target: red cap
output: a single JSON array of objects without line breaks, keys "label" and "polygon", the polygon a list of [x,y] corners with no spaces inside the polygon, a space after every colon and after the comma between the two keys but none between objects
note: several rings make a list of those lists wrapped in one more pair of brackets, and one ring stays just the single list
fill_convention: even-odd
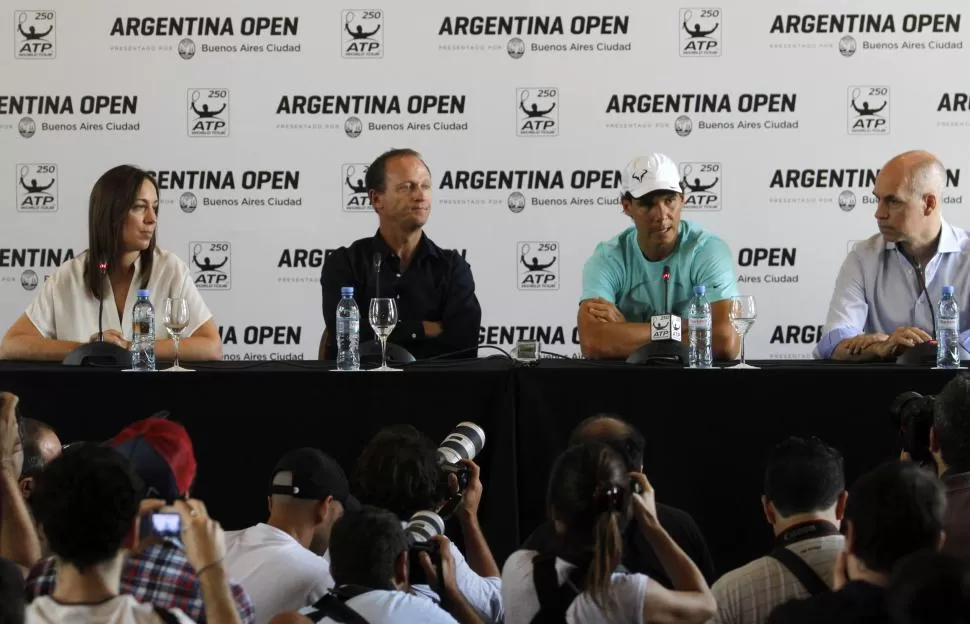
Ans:
[{"label": "red cap", "polygon": [[186,430],[181,424],[160,417],[151,417],[131,424],[113,438],[112,445],[117,447],[139,436],[168,464],[174,478],[179,494],[183,496],[187,494],[196,476],[197,464],[191,440]]}]

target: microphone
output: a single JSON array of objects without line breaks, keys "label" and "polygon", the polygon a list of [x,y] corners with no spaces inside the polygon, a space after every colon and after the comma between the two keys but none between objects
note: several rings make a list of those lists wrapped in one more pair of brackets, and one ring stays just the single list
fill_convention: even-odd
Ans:
[{"label": "microphone", "polygon": [[899,364],[910,366],[935,366],[937,351],[937,322],[934,307],[926,286],[924,267],[919,259],[911,256],[898,244],[897,247],[914,268],[917,278],[918,294],[925,297],[930,310],[933,335],[930,341],[918,344],[902,353],[895,361]]},{"label": "microphone", "polygon": [[380,298],[379,277],[382,264],[382,256],[379,252],[375,252],[372,257],[372,261],[375,274],[375,298]]},{"label": "microphone", "polygon": [[664,286],[663,293],[663,315],[655,315],[651,317],[651,342],[657,342],[666,341],[675,342],[679,344],[682,338],[682,319],[678,316],[670,313],[669,302],[669,284],[671,275],[669,266],[664,265],[662,277]]},{"label": "microphone", "polygon": [[103,283],[108,266],[106,262],[99,263],[100,282],[99,313],[99,342],[103,342],[103,310],[104,304],[103,287]]}]

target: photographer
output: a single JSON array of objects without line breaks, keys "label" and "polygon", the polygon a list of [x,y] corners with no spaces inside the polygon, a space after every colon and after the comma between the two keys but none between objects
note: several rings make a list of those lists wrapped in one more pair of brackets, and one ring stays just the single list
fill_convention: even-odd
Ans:
[{"label": "photographer", "polygon": [[[404,525],[416,512],[425,510],[438,512],[454,498],[458,488],[457,478],[451,473],[447,478],[438,462],[437,446],[412,426],[395,426],[379,431],[361,453],[356,468],[357,497],[362,503],[384,508],[394,513]],[[467,460],[462,462],[470,471],[468,483],[455,512],[460,522],[468,559],[449,541],[449,551],[455,562],[455,579],[459,590],[485,622],[501,622],[503,618],[500,573],[479,525],[477,512],[483,491],[477,464]],[[438,597],[427,584],[416,584],[412,589],[437,601]]]},{"label": "photographer", "polygon": [[966,563],[970,563],[970,376],[963,374],[952,379],[936,397],[932,428],[929,435],[929,446],[935,460],[938,474],[946,490],[947,504],[945,519],[946,540],[942,551],[958,557]]},{"label": "photographer", "polygon": [[[365,506],[356,512],[349,512],[336,521],[332,530],[331,572],[336,585],[332,591],[314,604],[299,611],[279,614],[270,624],[319,622],[330,623],[336,622],[378,624],[394,622],[452,623],[479,624],[481,620],[459,591],[455,579],[455,563],[450,552],[448,540],[442,536],[432,538],[440,548],[445,602],[441,607],[425,596],[409,592],[409,540],[395,514],[375,507]],[[426,575],[437,585],[438,573],[426,553],[420,553],[420,563]]]}]

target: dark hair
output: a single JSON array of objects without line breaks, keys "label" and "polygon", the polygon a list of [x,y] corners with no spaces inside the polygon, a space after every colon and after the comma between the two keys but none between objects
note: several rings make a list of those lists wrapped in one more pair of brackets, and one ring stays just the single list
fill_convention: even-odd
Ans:
[{"label": "dark hair", "polygon": [[45,460],[41,452],[39,442],[41,437],[45,432],[49,431],[53,432],[52,427],[44,422],[29,418],[25,418],[24,423],[23,446],[24,458],[23,467],[20,478],[36,477],[45,466]]},{"label": "dark hair", "polygon": [[939,480],[926,470],[910,462],[893,461],[880,466],[859,478],[851,488],[845,514],[846,521],[852,524],[854,554],[871,570],[888,574],[898,560],[921,549],[937,549],[944,525],[945,495]]},{"label": "dark hair", "polygon": [[364,505],[357,511],[346,513],[336,521],[331,531],[330,552],[330,572],[337,585],[352,584],[374,589],[393,590],[394,566],[398,556],[408,548],[408,540],[397,516],[387,510],[372,506]]},{"label": "dark hair", "polygon": [[114,557],[122,545],[123,540],[132,528],[139,506],[141,485],[130,463],[121,454],[109,447],[96,444],[83,444],[73,446],[51,462],[40,475],[32,499],[37,521],[42,527],[53,553],[83,572]]},{"label": "dark hair", "polygon": [[902,560],[894,570],[887,592],[889,613],[894,624],[966,624],[970,619],[970,567],[956,556],[930,551],[921,551]]},{"label": "dark hair", "polygon": [[781,516],[786,517],[798,514],[824,511],[832,507],[845,490],[844,461],[841,453],[818,438],[789,437],[773,448],[768,457],[764,480],[764,493]]},{"label": "dark hair", "polygon": [[949,470],[955,472],[970,472],[970,375],[962,374],[950,380],[936,397],[934,409],[934,428],[942,457]]},{"label": "dark hair", "polygon": [[[585,419],[574,428],[569,439],[569,446],[590,441],[602,442],[610,446],[624,458],[629,472],[641,471],[644,461],[645,439],[638,429],[628,422],[613,413],[600,413]],[[605,433],[590,434],[588,430],[589,426],[605,420],[611,420],[621,424],[625,430],[623,434],[616,435],[611,431],[609,435]]]},{"label": "dark hair", "polygon": [[389,150],[381,154],[371,163],[367,169],[364,180],[367,191],[374,191],[380,193],[386,192],[386,165],[389,160],[399,157],[411,156],[419,159],[430,174],[430,169],[420,153],[410,148],[399,148]]},{"label": "dark hair", "polygon": [[435,509],[445,497],[445,480],[437,462],[437,446],[427,437],[410,425],[398,425],[380,430],[363,450],[357,461],[355,476],[357,496],[362,502],[390,510],[403,520],[407,520],[418,511]]},{"label": "dark hair", "polygon": [[[102,297],[103,283],[99,267],[100,262],[115,263],[122,253],[123,233],[127,214],[133,207],[142,183],[147,179],[158,190],[157,182],[148,172],[130,165],[120,165],[107,171],[97,180],[90,194],[88,233],[89,241],[84,270],[85,285],[92,295],[98,298]],[[151,274],[157,234],[157,229],[147,249],[140,252],[141,262],[141,288],[147,287]]]},{"label": "dark hair", "polygon": [[629,517],[630,499],[628,470],[622,457],[608,445],[600,442],[587,442],[569,447],[556,459],[551,471],[547,494],[547,504],[551,518],[562,523],[565,528],[564,543],[592,549],[592,560],[586,576],[586,591],[599,607],[607,609],[612,574],[622,554],[622,531]]},{"label": "dark hair", "polygon": [[14,562],[5,558],[0,558],[0,621],[4,624],[23,624],[25,620],[25,585],[23,573]]}]

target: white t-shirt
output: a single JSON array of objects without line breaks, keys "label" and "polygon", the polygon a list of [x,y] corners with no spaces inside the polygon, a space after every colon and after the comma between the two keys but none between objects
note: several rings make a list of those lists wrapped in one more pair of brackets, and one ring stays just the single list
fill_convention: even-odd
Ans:
[{"label": "white t-shirt", "polygon": [[[84,266],[87,255],[87,250],[71,260],[61,265],[43,285],[26,310],[26,315],[44,337],[65,341],[86,342],[98,331],[99,300],[87,290],[84,281]],[[167,338],[162,321],[166,298],[181,296],[187,300],[190,314],[189,323],[183,335],[189,337],[212,316],[195,285],[186,264],[172,253],[156,248],[148,287],[151,291],[150,300],[156,311],[156,339]],[[111,285],[107,282],[104,295],[103,329],[119,330],[130,341],[132,333],[132,311],[141,282],[141,258],[135,261],[135,270],[125,304],[123,318],[119,318]]]},{"label": "white t-shirt", "polygon": [[[571,624],[608,624],[643,623],[644,604],[649,578],[642,574],[613,573],[611,590],[612,605],[609,613],[605,612],[586,594],[578,595],[566,612],[566,623]],[[531,550],[518,550],[507,559],[502,571],[502,592],[506,624],[528,624],[539,611],[540,607],[533,579],[533,558],[539,553]],[[557,558],[556,569],[560,585],[566,582],[570,572],[575,566]]]},{"label": "white t-shirt", "polygon": [[335,584],[330,574],[328,561],[305,548],[286,532],[264,523],[260,523],[245,530],[225,532],[226,551],[224,563],[230,577],[242,585],[250,596],[255,608],[255,624],[264,624],[283,611],[297,610],[318,600]]},{"label": "white t-shirt", "polygon": [[[131,595],[119,595],[99,604],[89,605],[65,605],[57,602],[49,596],[42,596],[35,599],[25,608],[26,624],[164,624],[163,620],[156,614],[152,605],[140,603]],[[182,624],[192,624],[193,620],[187,617],[180,609],[167,609]]]},{"label": "white t-shirt", "polygon": [[[371,624],[413,623],[430,624],[458,624],[454,618],[428,598],[401,591],[373,590],[348,599],[345,604],[355,611]],[[315,610],[311,606],[298,611],[307,616]],[[331,618],[326,617],[319,621],[328,624],[336,624]]]}]

